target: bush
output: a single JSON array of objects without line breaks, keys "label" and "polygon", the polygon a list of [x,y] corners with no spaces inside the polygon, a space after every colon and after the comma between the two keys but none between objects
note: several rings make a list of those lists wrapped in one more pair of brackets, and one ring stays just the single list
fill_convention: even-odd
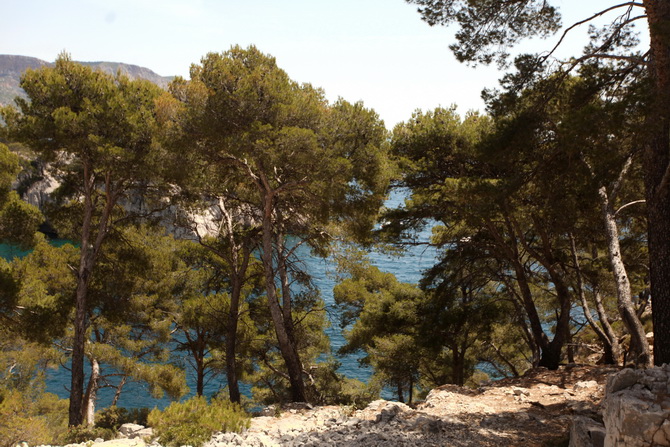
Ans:
[{"label": "bush", "polygon": [[127,409],[114,406],[111,406],[98,412],[96,416],[95,423],[96,427],[114,430],[114,431],[118,430],[120,426],[127,422],[128,413]]},{"label": "bush", "polygon": [[73,427],[69,427],[67,432],[62,439],[63,442],[68,443],[80,443],[100,438],[107,440],[115,439],[115,432],[110,429],[96,427],[92,428],[84,425]]},{"label": "bush", "polygon": [[37,392],[33,395],[30,391],[23,392],[16,390],[0,390],[0,447],[13,447],[20,441],[25,441],[31,445],[48,444],[52,443],[66,430],[67,422],[67,401],[59,399],[54,394]]},{"label": "bush", "polygon": [[96,417],[96,426],[101,428],[110,429],[116,431],[124,424],[131,423],[147,426],[148,422],[147,420],[149,412],[149,408],[138,408],[128,409],[121,407],[111,406],[100,411]]},{"label": "bush", "polygon": [[201,396],[196,396],[182,403],[174,402],[163,411],[155,409],[150,412],[148,418],[148,423],[153,429],[155,434],[159,436],[161,444],[167,447],[186,445],[197,447],[209,440],[214,432],[221,431],[241,431],[249,426],[250,419],[240,406],[222,398],[214,398],[209,405],[206,398]]}]

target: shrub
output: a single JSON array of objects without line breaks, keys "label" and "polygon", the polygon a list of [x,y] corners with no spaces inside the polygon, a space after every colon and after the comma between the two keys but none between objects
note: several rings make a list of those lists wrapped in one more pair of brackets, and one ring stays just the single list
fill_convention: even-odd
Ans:
[{"label": "shrub", "polygon": [[214,398],[209,405],[206,398],[201,396],[196,396],[182,403],[174,402],[163,411],[156,409],[152,410],[148,417],[148,423],[153,429],[155,434],[159,436],[161,444],[167,447],[186,445],[199,446],[208,441],[214,432],[221,431],[240,431],[249,426],[249,416],[242,410],[240,406],[222,398]]},{"label": "shrub", "polygon": [[116,431],[124,424],[131,423],[147,426],[148,424],[147,420],[149,412],[149,408],[138,408],[128,409],[121,407],[111,406],[100,411],[96,417],[96,426],[102,428],[110,429]]},{"label": "shrub", "polygon": [[111,406],[98,412],[95,419],[97,427],[107,429],[118,430],[120,426],[127,422],[128,413],[127,409],[114,406]]},{"label": "shrub", "polygon": [[66,443],[80,443],[100,438],[107,440],[113,439],[115,436],[115,432],[110,429],[95,427],[92,428],[84,425],[73,427],[69,427],[67,433],[63,436],[62,441]]},{"label": "shrub", "polygon": [[0,390],[0,447],[13,447],[20,441],[26,441],[29,445],[48,444],[53,442],[65,431],[67,422],[67,401],[59,399],[54,394],[37,392],[33,395],[29,391],[23,392],[16,390]]}]

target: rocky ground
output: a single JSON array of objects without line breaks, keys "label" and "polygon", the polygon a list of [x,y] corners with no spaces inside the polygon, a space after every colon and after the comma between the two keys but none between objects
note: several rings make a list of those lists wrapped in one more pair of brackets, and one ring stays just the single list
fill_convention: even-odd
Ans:
[{"label": "rocky ground", "polygon": [[569,428],[574,415],[595,415],[602,397],[607,374],[617,370],[582,366],[562,367],[557,373],[541,369],[531,372],[522,378],[497,382],[474,390],[451,386],[444,386],[431,391],[426,400],[413,408],[396,402],[376,401],[363,410],[348,412],[340,407],[321,407],[310,410],[293,409],[285,411],[278,417],[255,417],[249,430],[243,434],[218,434],[206,447],[243,446],[470,446],[549,446],[567,445]]},{"label": "rocky ground", "polygon": [[[205,447],[250,446],[264,447],[269,446],[456,446],[535,446],[539,447],[566,446],[571,423],[574,415],[597,416],[607,375],[618,369],[571,365],[562,367],[557,371],[533,370],[521,378],[500,381],[472,390],[449,385],[433,389],[424,402],[411,407],[397,402],[375,401],[364,409],[354,411],[345,407],[332,406],[311,408],[299,406],[282,410],[278,416],[254,417],[249,429],[243,434],[227,433],[216,434]],[[142,441],[133,439],[117,446],[143,445]],[[95,443],[92,447],[114,447],[111,440],[106,443]]]}]

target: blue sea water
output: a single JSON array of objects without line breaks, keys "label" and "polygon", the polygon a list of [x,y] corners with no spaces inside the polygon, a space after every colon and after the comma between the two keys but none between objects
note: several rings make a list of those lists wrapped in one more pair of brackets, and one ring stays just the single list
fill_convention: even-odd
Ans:
[{"label": "blue sea water", "polygon": [[[399,256],[393,256],[379,252],[370,252],[370,261],[382,271],[393,273],[401,282],[418,283],[423,271],[434,264],[435,256],[434,249],[421,245],[409,249]],[[327,312],[332,324],[326,332],[330,339],[332,354],[336,355],[337,351],[346,341],[337,321],[333,295],[335,265],[333,260],[308,257],[306,264],[326,304]],[[139,382],[129,382],[123,389],[118,405],[127,408],[154,407],[165,408],[171,401],[167,397],[159,398],[153,397],[147,385]],[[347,377],[367,382],[372,373],[371,369],[359,364],[360,353],[336,357],[341,364],[339,371]],[[56,394],[63,398],[67,398],[70,379],[69,371],[62,367],[47,374],[47,390]],[[225,375],[212,377],[205,385],[205,394],[210,396],[225,388]],[[110,405],[114,396],[115,389],[110,387],[99,390],[98,407],[103,408]],[[16,256],[22,256],[27,253],[5,245],[0,245],[0,256],[9,259]],[[402,203],[405,194],[395,193],[387,201],[386,206],[392,208]],[[191,368],[187,368],[187,382],[192,391],[195,390],[195,378]],[[427,241],[431,230],[426,230],[420,236],[420,240]],[[240,391],[250,396],[250,386],[242,386]],[[391,398],[394,396],[390,395],[383,397]]]}]

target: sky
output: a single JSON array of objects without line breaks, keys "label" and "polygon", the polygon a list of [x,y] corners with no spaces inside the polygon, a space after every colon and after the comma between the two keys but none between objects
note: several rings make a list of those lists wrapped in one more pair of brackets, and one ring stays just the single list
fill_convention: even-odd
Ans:
[{"label": "sky", "polygon": [[[421,20],[415,6],[399,0],[95,0],[2,0],[3,24],[0,28],[0,54],[26,55],[52,62],[62,50],[68,52],[74,60],[122,62],[146,67],[163,76],[179,75],[188,78],[189,67],[210,52],[224,52],[234,45],[245,47],[253,44],[260,50],[275,57],[279,66],[294,80],[323,88],[330,101],[341,97],[351,102],[360,101],[377,112],[390,130],[398,122],[409,120],[416,109],[427,110],[455,105],[460,114],[473,110],[485,110],[480,94],[483,88],[494,88],[504,73],[494,67],[471,67],[457,62],[447,47],[452,42],[455,29],[429,26]],[[568,25],[612,4],[613,0],[554,0]],[[586,41],[586,27],[580,27],[562,46],[561,57],[578,54]],[[542,51],[554,46],[557,37],[544,41],[523,43],[519,51]]]}]

